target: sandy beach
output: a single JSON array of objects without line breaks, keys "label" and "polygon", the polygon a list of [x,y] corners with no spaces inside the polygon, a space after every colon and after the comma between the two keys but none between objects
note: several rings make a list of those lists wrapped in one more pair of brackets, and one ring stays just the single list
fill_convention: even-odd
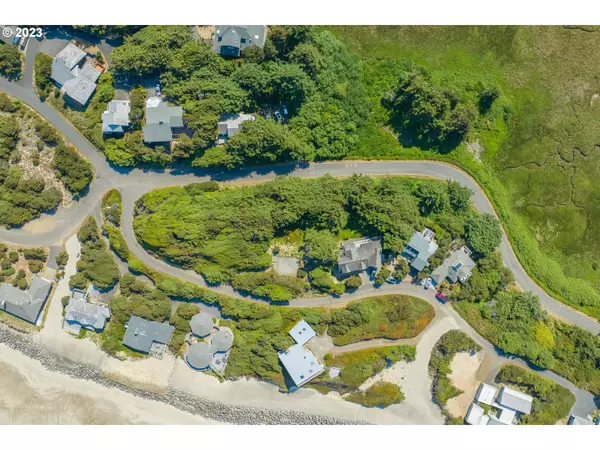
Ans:
[{"label": "sandy beach", "polygon": [[177,409],[172,406],[159,402],[140,398],[115,389],[107,388],[90,381],[74,379],[62,374],[45,369],[39,362],[25,356],[19,352],[0,344],[0,424],[215,424],[219,423]]}]

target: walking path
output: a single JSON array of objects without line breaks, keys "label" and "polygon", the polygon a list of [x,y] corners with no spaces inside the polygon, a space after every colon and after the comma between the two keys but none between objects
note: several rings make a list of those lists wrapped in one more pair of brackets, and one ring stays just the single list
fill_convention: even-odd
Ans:
[{"label": "walking path", "polygon": [[[234,184],[269,181],[280,175],[291,175],[303,178],[312,178],[329,174],[336,177],[347,177],[356,173],[377,176],[388,175],[417,176],[456,181],[472,190],[474,206],[481,212],[495,214],[493,207],[482,189],[468,174],[451,165],[429,161],[363,161],[304,164],[284,164],[228,171],[212,170],[200,170],[184,167],[165,169],[138,169],[128,170],[111,166],[106,160],[62,115],[39,99],[32,86],[32,62],[39,45],[32,42],[27,50],[27,68],[24,79],[14,84],[0,77],[0,89],[28,104],[44,117],[91,161],[96,172],[87,196],[69,208],[60,207],[54,214],[37,219],[44,222],[43,233],[31,233],[22,229],[0,230],[0,240],[17,245],[51,245],[60,243],[74,232],[88,215],[96,209],[103,193],[112,187],[121,189],[123,204],[123,234],[132,252],[148,266],[184,280],[206,286],[199,274],[172,266],[149,255],[136,240],[133,229],[133,215],[134,203],[141,195],[155,188],[212,180]],[[531,279],[517,260],[507,237],[503,232],[500,250],[505,265],[510,268],[521,287],[538,295],[544,308],[557,317],[596,334],[600,333],[600,323],[552,298]],[[440,305],[433,297],[434,293],[406,283],[396,285],[385,285],[378,289],[366,285],[355,293],[339,298],[328,296],[294,300],[291,306],[338,306],[361,297],[384,294],[410,294],[423,298],[436,306],[436,315],[441,313]],[[441,324],[455,324],[474,338],[487,351],[497,356],[497,367],[504,362],[526,365],[520,358],[510,359],[500,356],[494,347],[480,336],[450,307],[443,307],[447,316],[428,328],[440,330]],[[574,412],[593,410],[593,396],[577,388],[562,377],[546,371],[544,375],[571,389],[578,399]],[[55,317],[60,306],[60,298],[55,296],[47,321],[48,331],[42,332],[39,338],[46,345],[56,341]],[[238,297],[242,296],[227,286],[212,289]],[[433,339],[428,332],[428,340],[421,338],[418,344],[429,348]],[[66,276],[57,289],[57,293],[65,291]],[[419,386],[420,395],[426,395],[424,386]],[[429,352],[423,348],[428,360]]]}]

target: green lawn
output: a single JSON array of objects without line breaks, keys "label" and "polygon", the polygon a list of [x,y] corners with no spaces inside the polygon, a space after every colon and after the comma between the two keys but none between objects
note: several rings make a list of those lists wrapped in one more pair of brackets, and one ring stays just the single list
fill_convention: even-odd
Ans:
[{"label": "green lawn", "polygon": [[[360,134],[360,145],[349,157],[364,159],[437,159],[455,163],[473,175],[491,197],[522,264],[535,279],[558,298],[600,319],[600,193],[594,182],[600,171],[599,135],[597,125],[600,114],[600,102],[595,100],[598,88],[595,76],[600,70],[600,33],[562,27],[346,27],[327,27],[354,51],[362,61],[363,77],[372,106],[372,115]],[[475,161],[464,143],[448,153],[401,146],[404,136],[391,132],[389,112],[381,105],[382,95],[393,88],[400,73],[413,65],[424,67],[435,81],[456,91],[462,97],[470,98],[483,87],[494,86],[502,92],[492,108],[475,126],[465,142],[481,145],[480,162]]]}]

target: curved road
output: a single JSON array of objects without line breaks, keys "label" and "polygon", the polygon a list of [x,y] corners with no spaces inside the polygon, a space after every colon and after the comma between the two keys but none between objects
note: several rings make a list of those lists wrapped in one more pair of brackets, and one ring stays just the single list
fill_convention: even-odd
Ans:
[{"label": "curved road", "polygon": [[[141,195],[155,188],[212,180],[234,183],[265,182],[281,175],[291,175],[304,178],[318,177],[327,174],[337,177],[347,177],[356,173],[375,176],[388,175],[418,176],[457,181],[473,191],[472,201],[479,211],[496,215],[493,207],[480,187],[469,175],[457,168],[446,164],[428,161],[390,161],[317,163],[304,166],[284,164],[258,168],[228,171],[198,170],[187,168],[125,170],[111,166],[102,155],[62,115],[39,99],[31,86],[32,74],[31,62],[39,46],[32,42],[32,47],[27,49],[27,69],[24,79],[14,84],[0,77],[0,89],[28,104],[44,117],[91,161],[95,170],[95,177],[86,196],[69,208],[59,208],[54,214],[38,219],[43,225],[44,232],[32,234],[22,229],[0,230],[0,240],[20,245],[52,245],[60,242],[73,233],[88,215],[94,213],[104,192],[113,187],[121,189],[123,204],[123,233],[131,251],[148,266],[193,283],[205,285],[203,278],[196,273],[172,266],[149,255],[136,240],[133,229],[133,211],[135,202]],[[291,306],[317,306],[322,305],[339,306],[354,299],[375,294],[405,293],[418,296],[433,304],[438,314],[452,315],[462,328],[491,353],[498,354],[497,349],[479,335],[451,308],[440,308],[431,291],[403,283],[399,285],[386,285],[378,289],[371,286],[364,286],[355,293],[339,298],[329,296],[299,299]],[[600,333],[600,323],[552,298],[529,277],[518,261],[504,232],[500,248],[504,264],[511,269],[517,282],[522,288],[538,295],[544,308],[557,317],[577,325],[595,334]],[[553,372],[544,371],[544,375],[567,387],[576,395],[577,403],[575,409],[582,412],[594,410],[594,397]],[[498,356],[497,363],[509,362],[524,365],[528,364],[521,359]],[[214,288],[224,293],[240,297],[230,286]]]},{"label": "curved road", "polygon": [[[494,209],[483,191],[471,177],[461,170],[448,164],[426,161],[385,161],[316,163],[301,167],[294,164],[283,164],[259,168],[224,171],[175,168],[162,170],[150,169],[125,170],[111,166],[100,152],[95,149],[63,116],[38,98],[32,87],[18,85],[0,77],[0,89],[30,105],[49,121],[89,159],[95,168],[95,177],[86,196],[70,208],[60,208],[49,218],[44,219],[45,232],[37,234],[31,234],[22,229],[0,230],[0,239],[11,243],[23,245],[52,245],[73,233],[99,202],[103,193],[113,187],[121,188],[123,197],[123,229],[125,238],[137,257],[150,266],[159,268],[179,277],[182,271],[159,261],[146,253],[136,241],[132,227],[132,213],[135,200],[144,193],[156,188],[210,180],[235,183],[268,181],[279,175],[290,175],[306,178],[318,177],[327,174],[338,177],[346,177],[356,173],[370,175],[409,175],[454,180],[471,189],[475,206],[481,212],[495,214]],[[516,282],[524,289],[538,295],[544,308],[557,317],[581,327],[595,334],[600,333],[600,323],[552,298],[529,277],[517,259],[505,233],[503,233],[500,250],[504,264],[513,272]],[[201,277],[194,277],[193,282],[202,282]]]}]

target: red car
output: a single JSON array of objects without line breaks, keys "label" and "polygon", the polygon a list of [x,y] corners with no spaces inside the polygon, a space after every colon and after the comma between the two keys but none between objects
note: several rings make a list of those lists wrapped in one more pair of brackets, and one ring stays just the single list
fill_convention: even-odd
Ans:
[{"label": "red car", "polygon": [[448,297],[447,297],[440,292],[438,291],[435,296],[436,298],[437,299],[443,303],[445,303],[449,301]]}]

